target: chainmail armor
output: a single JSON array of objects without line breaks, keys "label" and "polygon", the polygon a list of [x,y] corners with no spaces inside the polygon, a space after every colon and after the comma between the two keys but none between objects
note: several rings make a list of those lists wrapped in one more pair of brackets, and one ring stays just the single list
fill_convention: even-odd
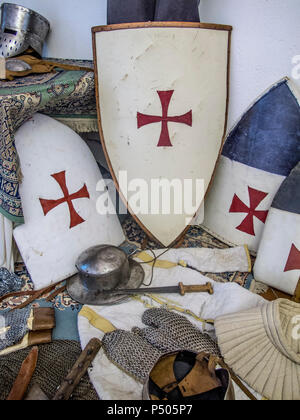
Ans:
[{"label": "chainmail armor", "polygon": [[[38,384],[48,398],[52,399],[56,393],[57,389],[62,383],[82,352],[80,342],[67,340],[63,341],[59,340],[51,343],[39,345],[39,351],[37,365],[28,388],[28,392],[34,384]],[[0,356],[0,400],[5,400],[9,393],[18,374],[23,362],[28,355],[32,347],[17,351],[4,356]],[[69,400],[100,400],[90,380],[88,373],[86,373],[74,390]],[[90,368],[93,369],[93,363]]]},{"label": "chainmail armor", "polygon": [[24,280],[16,275],[12,273],[9,272],[6,268],[2,267],[0,269],[0,297],[12,292],[16,292],[20,290],[24,285]]},{"label": "chainmail armor", "polygon": [[142,319],[143,323],[149,327],[142,329],[134,327],[131,332],[122,330],[118,330],[105,334],[102,341],[105,352],[108,358],[121,369],[142,383],[146,382],[154,366],[162,355],[171,352],[186,350],[192,351],[197,353],[204,352],[221,357],[218,347],[215,343],[207,334],[204,334],[194,326],[185,317],[162,308],[152,308],[144,312]]},{"label": "chainmail armor", "polygon": [[140,336],[136,334],[122,330],[116,330],[105,335],[102,341],[106,355],[113,363],[132,376],[141,383],[145,383],[153,367],[160,357],[163,354]]},{"label": "chainmail armor", "polygon": [[137,333],[162,352],[170,352],[182,350],[187,350],[199,353],[204,352],[220,357],[221,355],[220,351],[216,343],[206,334],[204,334],[187,319],[183,316],[163,308],[152,308],[145,311],[142,317],[143,323],[149,327],[142,329],[134,328],[133,332]]},{"label": "chainmail armor", "polygon": [[31,308],[30,306],[22,309],[18,309],[13,311],[0,312],[0,330],[9,327],[7,331],[2,332],[0,335],[0,350],[5,349],[19,343],[24,337],[28,330],[27,321],[30,314]]}]

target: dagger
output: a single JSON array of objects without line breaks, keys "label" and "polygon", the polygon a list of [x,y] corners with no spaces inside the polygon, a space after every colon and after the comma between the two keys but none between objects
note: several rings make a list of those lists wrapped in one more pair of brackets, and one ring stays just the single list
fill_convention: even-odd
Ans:
[{"label": "dagger", "polygon": [[125,294],[126,295],[143,294],[148,293],[152,294],[173,293],[178,293],[183,296],[187,293],[209,293],[211,296],[214,292],[212,285],[210,282],[203,285],[185,285],[181,282],[174,286],[158,287],[139,288],[133,289],[124,289],[106,290],[101,292],[105,294],[121,295]]}]

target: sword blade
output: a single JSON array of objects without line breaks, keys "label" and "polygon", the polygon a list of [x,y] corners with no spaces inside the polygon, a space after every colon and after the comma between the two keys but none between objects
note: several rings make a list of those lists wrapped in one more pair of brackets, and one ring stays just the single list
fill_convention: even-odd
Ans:
[{"label": "sword blade", "polygon": [[165,287],[155,287],[131,289],[124,289],[108,290],[101,292],[107,294],[112,294],[117,295],[124,294],[126,295],[135,294],[154,293],[152,294],[159,293],[157,294],[164,293],[180,293],[180,289],[179,286],[169,286]]}]

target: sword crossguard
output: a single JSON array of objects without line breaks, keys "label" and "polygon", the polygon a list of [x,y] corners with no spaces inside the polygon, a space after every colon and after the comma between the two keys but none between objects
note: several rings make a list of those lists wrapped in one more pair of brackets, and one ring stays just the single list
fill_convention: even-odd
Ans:
[{"label": "sword crossguard", "polygon": [[184,296],[186,292],[187,293],[202,292],[202,293],[206,292],[212,295],[214,292],[212,285],[210,282],[206,283],[206,285],[184,285],[181,281],[178,286],[179,286],[179,290],[181,295]]}]

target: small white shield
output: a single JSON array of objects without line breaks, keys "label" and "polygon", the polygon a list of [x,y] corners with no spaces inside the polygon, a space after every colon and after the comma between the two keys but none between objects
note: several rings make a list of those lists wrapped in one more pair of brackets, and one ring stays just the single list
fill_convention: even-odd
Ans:
[{"label": "small white shield", "polygon": [[23,178],[20,187],[25,224],[15,228],[13,234],[19,249],[36,289],[42,288],[59,281],[66,279],[77,272],[75,265],[78,256],[89,247],[100,244],[120,245],[125,239],[120,223],[116,215],[100,215],[97,210],[97,201],[100,194],[97,190],[97,184],[102,180],[102,176],[95,160],[87,145],[81,137],[68,127],[45,115],[37,114],[17,131],[15,138]]},{"label": "small white shield", "polygon": [[271,207],[269,211],[253,270],[255,279],[291,295],[295,293],[300,276],[300,161],[297,166],[291,171],[291,173],[282,184],[274,199]]},{"label": "small white shield", "polygon": [[211,181],[224,138],[228,98],[228,71],[231,27],[227,26],[192,23],[152,22],[146,23],[114,25],[93,28],[94,57],[96,66],[96,92],[100,135],[114,181],[130,212],[148,235],[164,246],[168,246],[180,238],[200,207]]}]

